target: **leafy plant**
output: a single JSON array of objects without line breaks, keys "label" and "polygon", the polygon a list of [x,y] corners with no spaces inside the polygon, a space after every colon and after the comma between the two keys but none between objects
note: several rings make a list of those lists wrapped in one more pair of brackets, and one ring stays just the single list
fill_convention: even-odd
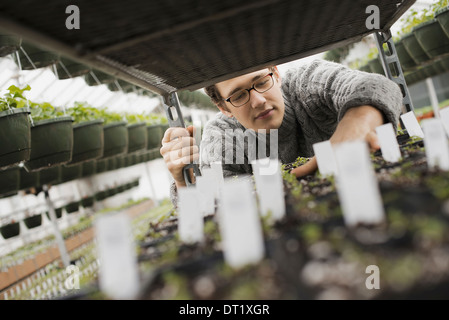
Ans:
[{"label": "leafy plant", "polygon": [[5,96],[0,98],[0,112],[5,111],[12,108],[21,108],[27,106],[28,102],[28,101],[24,96],[24,91],[28,91],[32,88],[28,85],[22,89],[14,85],[11,85],[7,90],[9,91],[4,95]]},{"label": "leafy plant", "polygon": [[54,107],[54,106],[47,102],[40,103],[30,102],[29,104],[31,111],[31,116],[33,120],[33,121],[37,121],[59,117],[64,115],[64,112]]},{"label": "leafy plant", "polygon": [[73,107],[69,108],[66,110],[66,114],[74,118],[74,122],[77,123],[95,120],[97,119],[101,119],[101,117],[100,113],[98,109],[91,106],[85,102],[75,102]]}]

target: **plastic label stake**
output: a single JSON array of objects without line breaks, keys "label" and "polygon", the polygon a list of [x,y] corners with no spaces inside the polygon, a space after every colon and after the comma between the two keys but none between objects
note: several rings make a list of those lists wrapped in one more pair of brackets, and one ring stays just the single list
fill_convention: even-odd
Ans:
[{"label": "plastic label stake", "polygon": [[222,239],[224,256],[226,263],[233,268],[237,269],[250,264],[256,264],[262,260],[264,256],[264,247],[262,230],[260,218],[257,211],[255,199],[252,191],[253,187],[250,181],[246,179],[226,179],[224,184],[219,207],[219,219],[220,231]]},{"label": "plastic label stake", "polygon": [[212,162],[210,168],[212,169],[215,176],[216,182],[216,191],[215,197],[218,199],[220,197],[222,186],[223,188],[224,182],[223,171],[221,162]]},{"label": "plastic label stake", "polygon": [[444,127],[446,133],[449,138],[449,107],[445,107],[439,111],[440,117],[441,120]]},{"label": "plastic label stake", "polygon": [[383,159],[388,162],[396,162],[400,160],[401,154],[399,146],[396,137],[392,123],[386,123],[386,124],[376,127],[376,132],[378,137]]},{"label": "plastic label stake", "polygon": [[192,244],[190,243],[202,242],[204,238],[204,222],[200,204],[200,195],[196,185],[189,188],[179,188],[178,193],[179,200],[178,207],[178,231],[181,242]]},{"label": "plastic label stake", "polygon": [[98,217],[95,222],[95,229],[100,266],[99,271],[99,284],[100,290],[113,299],[120,300],[136,299],[139,289],[139,280],[136,255],[134,246],[132,240],[131,224],[130,219],[125,213],[114,212],[110,214]]},{"label": "plastic label stake", "polygon": [[267,158],[263,159],[255,160],[251,162],[260,206],[261,214],[264,218],[270,212],[269,220],[272,222],[282,219],[285,215],[285,199],[283,181],[281,173],[280,162],[276,159],[272,159]]},{"label": "plastic label stake", "polygon": [[344,142],[334,146],[339,175],[336,177],[337,191],[342,209],[345,222],[347,226],[354,226],[359,223],[370,224],[375,224],[383,222],[385,214],[377,182],[370,159],[368,147],[365,141],[351,141],[349,142]]},{"label": "plastic label stake", "polygon": [[410,136],[417,136],[421,138],[424,138],[424,134],[422,129],[413,111],[410,111],[406,113],[401,115],[401,118],[406,128],[407,132]]},{"label": "plastic label stake", "polygon": [[449,169],[449,149],[447,137],[442,123],[440,119],[435,118],[431,119],[425,119],[422,121],[423,129],[425,134],[424,143],[428,166],[430,168],[440,168],[441,170],[448,171]]},{"label": "plastic label stake", "polygon": [[336,176],[338,172],[334,152],[331,144],[329,140],[313,144],[313,147],[316,158],[319,171],[323,176]]},{"label": "plastic label stake", "polygon": [[196,182],[198,191],[200,195],[200,200],[202,207],[202,211],[205,216],[215,213],[215,203],[217,184],[213,170],[209,168],[202,169],[202,176],[196,178]]}]

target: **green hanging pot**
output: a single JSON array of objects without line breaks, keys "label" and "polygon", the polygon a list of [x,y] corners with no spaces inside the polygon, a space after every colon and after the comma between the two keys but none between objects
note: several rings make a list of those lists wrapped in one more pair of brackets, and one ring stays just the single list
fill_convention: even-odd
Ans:
[{"label": "green hanging pot", "polygon": [[377,57],[373,59],[372,58],[369,62],[368,60],[368,64],[370,68],[372,73],[376,73],[384,75],[385,74],[381,63],[378,57]]},{"label": "green hanging pot", "polygon": [[413,28],[412,31],[415,35],[417,40],[423,49],[430,58],[434,58],[449,52],[449,38],[443,30],[440,24],[436,19],[433,19],[422,23]]},{"label": "green hanging pot", "polygon": [[29,160],[31,151],[31,128],[29,118],[30,111],[29,108],[15,108],[13,109],[0,112],[0,169],[5,169],[11,166],[17,165],[21,162]]},{"label": "green hanging pot", "polygon": [[0,198],[12,196],[17,194],[19,190],[20,186],[20,167],[16,166],[8,169],[0,170]]},{"label": "green hanging pot", "polygon": [[128,135],[127,122],[123,121],[111,123],[103,126],[104,134],[104,150],[102,158],[106,158],[114,156],[121,155],[126,153],[128,149]]},{"label": "green hanging pot", "polygon": [[95,200],[95,196],[90,196],[88,197],[82,198],[81,201],[81,205],[85,208],[92,207],[94,204]]},{"label": "green hanging pot", "polygon": [[106,159],[99,159],[101,160],[96,160],[96,172],[97,174],[105,172],[108,170],[108,160]]},{"label": "green hanging pot", "polygon": [[115,157],[116,161],[116,169],[119,169],[124,167],[125,165],[125,161],[124,156],[120,155],[120,156]]},{"label": "green hanging pot", "polygon": [[20,223],[18,222],[14,222],[0,227],[0,232],[2,235],[4,239],[9,239],[18,236],[20,233]]},{"label": "green hanging pot", "polygon": [[4,57],[17,51],[20,49],[22,41],[20,37],[14,35],[6,34],[0,34],[0,57]]},{"label": "green hanging pot", "polygon": [[69,214],[79,211],[78,210],[80,205],[80,201],[74,201],[72,202],[71,202],[66,205],[65,204],[65,209],[68,215]]},{"label": "green hanging pot", "polygon": [[395,48],[402,68],[404,72],[405,72],[412,69],[417,66],[416,62],[415,62],[405,48],[403,42],[399,41],[400,42],[395,43]]},{"label": "green hanging pot", "polygon": [[100,191],[95,194],[95,198],[97,201],[101,201],[107,198],[108,194],[107,195],[107,190],[102,190],[104,191]]},{"label": "green hanging pot", "polygon": [[54,166],[65,164],[71,161],[72,157],[73,143],[73,118],[64,116],[35,122],[31,129],[31,152],[29,161],[25,162],[25,168],[31,172],[36,171]]},{"label": "green hanging pot", "polygon": [[403,43],[406,50],[409,54],[410,56],[415,62],[418,65],[423,64],[421,63],[426,62],[430,59],[428,55],[424,50],[418,41],[414,33],[410,32],[402,37],[400,41]]},{"label": "green hanging pot", "polygon": [[445,7],[440,9],[435,12],[435,18],[439,23],[442,29],[445,33],[448,38],[449,36],[449,7]]},{"label": "green hanging pot", "polygon": [[160,148],[162,144],[162,139],[165,132],[164,127],[164,125],[160,124],[156,124],[154,125],[148,125],[147,128],[147,149],[150,150],[156,148]]},{"label": "green hanging pot", "polygon": [[147,149],[147,143],[148,145],[147,138],[148,136],[147,131],[147,127],[145,123],[133,123],[135,124],[131,124],[127,125],[128,133],[128,148],[127,152],[128,154],[136,152],[140,152]]},{"label": "green hanging pot", "polygon": [[60,175],[60,179],[59,183],[63,183],[79,179],[82,177],[82,164],[76,164],[74,165],[61,165],[60,170],[61,171]]},{"label": "green hanging pot", "polygon": [[[62,209],[64,208],[60,207],[59,208],[55,208],[55,210],[56,218],[59,219],[62,217]],[[48,211],[46,211],[46,215],[49,220],[51,221],[50,215]]]},{"label": "green hanging pot", "polygon": [[114,82],[115,78],[106,73],[102,72],[98,70],[92,70],[92,71],[84,75],[84,79],[86,83],[90,86],[95,86],[103,84],[109,84]]},{"label": "green hanging pot", "polygon": [[28,189],[39,186],[39,179],[40,173],[39,171],[35,172],[28,172],[24,167],[20,167],[20,185],[19,189],[22,190]]},{"label": "green hanging pot", "polygon": [[47,169],[43,169],[39,171],[39,181],[38,186],[49,185],[55,185],[59,183],[60,181],[61,173],[60,166],[55,166]]},{"label": "green hanging pot", "polygon": [[[33,45],[25,43],[21,43],[21,49],[17,51],[19,58],[17,60],[17,55],[13,55],[15,61],[21,70],[32,70],[47,67],[54,64],[58,62],[59,58],[57,54],[45,50]],[[24,49],[25,53],[21,50]]]},{"label": "green hanging pot", "polygon": [[77,164],[85,161],[97,159],[103,156],[104,144],[104,140],[103,119],[96,119],[98,120],[86,121],[78,123],[73,125],[73,145],[72,160],[67,164]]},{"label": "green hanging pot", "polygon": [[24,223],[28,229],[32,229],[41,226],[42,222],[42,214],[38,214],[26,218],[22,221],[24,221]]},{"label": "green hanging pot", "polygon": [[96,168],[97,166],[97,162],[96,160],[92,160],[90,161],[86,161],[82,163],[82,177],[87,177],[93,175],[97,172]]},{"label": "green hanging pot", "polygon": [[126,191],[126,189],[125,185],[121,185],[117,187],[117,189],[118,193],[122,193],[122,192]]},{"label": "green hanging pot", "polygon": [[74,61],[70,59],[61,56],[58,62],[52,70],[55,74],[59,80],[69,79],[85,75],[90,72],[90,68],[87,66]]},{"label": "green hanging pot", "polygon": [[111,157],[104,160],[108,161],[107,162],[107,171],[112,171],[118,169],[116,168],[117,164],[116,157]]}]

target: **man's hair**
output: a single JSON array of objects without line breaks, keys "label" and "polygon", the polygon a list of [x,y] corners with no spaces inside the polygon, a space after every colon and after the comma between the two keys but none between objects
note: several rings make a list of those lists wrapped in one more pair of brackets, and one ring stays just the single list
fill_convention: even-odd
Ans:
[{"label": "man's hair", "polygon": [[[223,98],[224,99],[219,92],[215,84],[214,84],[204,88],[204,89],[206,93],[211,99],[213,103],[227,109],[223,102]],[[267,68],[273,72],[275,71],[275,67],[273,66]]]}]

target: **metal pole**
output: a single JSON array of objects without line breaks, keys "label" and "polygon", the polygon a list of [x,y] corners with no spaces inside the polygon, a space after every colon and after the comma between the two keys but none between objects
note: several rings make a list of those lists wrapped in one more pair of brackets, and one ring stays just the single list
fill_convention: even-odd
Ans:
[{"label": "metal pole", "polygon": [[53,226],[55,236],[57,243],[61,256],[62,261],[65,267],[68,267],[70,264],[70,258],[68,254],[66,249],[64,240],[60,231],[57,224],[57,220],[55,210],[52,202],[50,199],[47,185],[43,185],[43,189],[45,196],[46,203],[48,208],[49,215]]}]

